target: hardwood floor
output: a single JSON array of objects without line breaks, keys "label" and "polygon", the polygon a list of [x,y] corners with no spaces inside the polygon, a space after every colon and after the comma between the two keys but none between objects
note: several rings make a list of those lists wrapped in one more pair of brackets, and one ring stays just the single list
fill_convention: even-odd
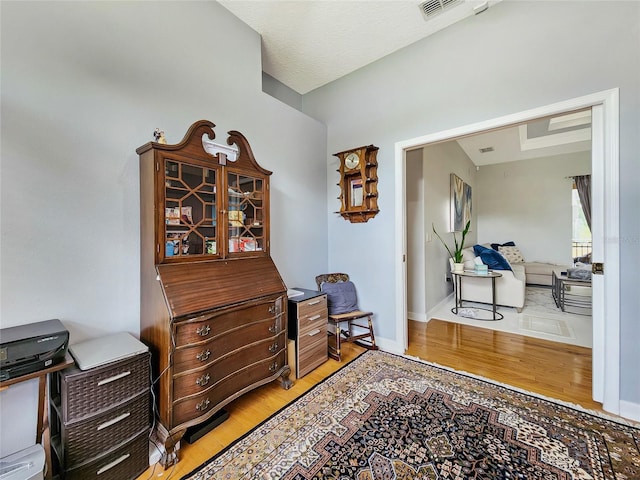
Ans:
[{"label": "hardwood floor", "polygon": [[[601,411],[601,405],[591,400],[591,349],[569,345],[437,320],[432,320],[428,323],[409,321],[409,347],[406,353],[420,359],[478,375],[564,401],[578,404],[586,408]],[[343,347],[343,364],[331,359],[304,377],[295,381],[295,385],[288,391],[283,390],[276,381],[246,394],[227,406],[230,415],[229,419],[192,445],[183,442],[180,452],[180,462],[164,471],[159,465],[147,470],[138,480],[155,478],[178,479],[191,471],[284,406],[308,390],[362,352],[362,348],[346,343]]]},{"label": "hardwood floor", "polygon": [[577,346],[438,320],[432,320],[427,323],[409,320],[409,347],[406,354],[428,361],[485,377],[490,379],[549,397],[577,404],[588,409],[601,410],[601,404],[593,401],[591,393],[592,381],[592,360],[591,349]]}]

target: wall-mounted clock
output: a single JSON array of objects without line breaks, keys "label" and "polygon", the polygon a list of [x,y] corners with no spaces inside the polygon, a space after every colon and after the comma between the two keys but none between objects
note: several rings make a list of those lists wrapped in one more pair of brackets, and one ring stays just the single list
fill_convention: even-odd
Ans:
[{"label": "wall-mounted clock", "polygon": [[345,158],[345,168],[348,170],[352,170],[358,167],[358,166],[360,162],[359,152],[350,152]]},{"label": "wall-mounted clock", "polygon": [[340,159],[340,167],[337,171],[341,174],[339,184],[341,192],[338,198],[341,202],[341,209],[338,213],[353,223],[363,223],[374,217],[379,211],[377,204],[378,193],[377,188],[377,155],[378,147],[369,145],[333,154]]}]

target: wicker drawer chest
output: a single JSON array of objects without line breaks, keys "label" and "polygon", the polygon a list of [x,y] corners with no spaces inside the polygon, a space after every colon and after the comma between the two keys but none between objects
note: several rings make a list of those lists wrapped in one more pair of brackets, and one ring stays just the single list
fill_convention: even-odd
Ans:
[{"label": "wicker drawer chest", "polygon": [[61,478],[74,480],[95,478],[120,480],[137,478],[148,466],[149,433],[151,424],[150,383],[150,353],[145,353],[84,371],[74,366],[53,374],[50,380],[50,418],[52,437],[51,442]]},{"label": "wicker drawer chest", "polygon": [[296,378],[300,378],[328,360],[328,344],[327,329],[328,315],[326,294],[317,291],[304,289],[295,287],[295,290],[302,291],[303,295],[289,298],[288,319],[288,325],[289,338],[294,341],[295,348]]}]

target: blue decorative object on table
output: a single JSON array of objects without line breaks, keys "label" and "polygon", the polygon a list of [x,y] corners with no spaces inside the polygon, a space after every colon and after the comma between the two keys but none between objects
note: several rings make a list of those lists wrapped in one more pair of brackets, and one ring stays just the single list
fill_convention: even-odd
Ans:
[{"label": "blue decorative object on table", "polygon": [[480,245],[474,245],[473,249],[476,256],[478,256],[482,259],[483,263],[487,265],[489,269],[494,270],[512,270],[510,265],[503,255],[496,251],[490,248],[485,247]]}]

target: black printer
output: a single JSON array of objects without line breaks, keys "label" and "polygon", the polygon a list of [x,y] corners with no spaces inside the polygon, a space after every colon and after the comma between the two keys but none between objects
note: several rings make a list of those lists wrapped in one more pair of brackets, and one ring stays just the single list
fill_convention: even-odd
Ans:
[{"label": "black printer", "polygon": [[69,333],[58,319],[53,319],[40,322],[0,329],[0,381],[3,381],[47,368],[62,361],[65,357],[68,348],[69,338]]}]

